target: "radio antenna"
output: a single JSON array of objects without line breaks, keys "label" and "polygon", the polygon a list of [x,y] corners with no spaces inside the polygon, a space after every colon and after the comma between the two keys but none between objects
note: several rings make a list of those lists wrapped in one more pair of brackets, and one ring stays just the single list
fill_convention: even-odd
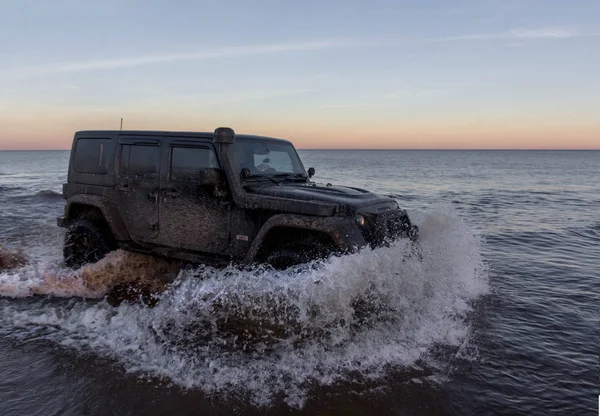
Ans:
[{"label": "radio antenna", "polygon": [[123,124],[123,118],[121,118],[120,126],[120,130],[122,130]]}]

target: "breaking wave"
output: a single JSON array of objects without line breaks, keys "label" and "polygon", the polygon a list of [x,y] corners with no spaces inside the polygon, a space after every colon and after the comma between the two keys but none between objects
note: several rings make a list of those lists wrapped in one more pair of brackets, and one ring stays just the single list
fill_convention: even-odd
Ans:
[{"label": "breaking wave", "polygon": [[[63,198],[61,193],[53,190],[41,190],[34,193],[20,194],[10,196],[14,200],[20,200],[30,202],[53,202],[61,200]],[[10,190],[13,191],[20,189],[18,188],[14,188]],[[0,186],[0,191],[2,190]]]},{"label": "breaking wave", "polygon": [[[481,257],[481,240],[450,207],[415,214],[413,220],[419,225],[422,257],[414,256],[408,243],[400,240],[391,246],[312,263],[286,271],[276,271],[269,267],[215,269],[207,266],[180,271],[173,284],[162,287],[156,307],[127,303],[116,307],[105,301],[72,300],[59,302],[40,302],[39,307],[21,307],[17,300],[0,299],[0,333],[24,339],[42,337],[74,349],[88,349],[113,358],[129,371],[164,378],[182,387],[200,389],[207,393],[246,395],[254,404],[266,406],[280,399],[297,408],[303,406],[312,389],[344,381],[376,380],[394,371],[413,371],[424,366],[439,367],[427,358],[438,345],[450,348],[455,356],[471,354],[469,314],[474,300],[488,291],[487,273]],[[109,257],[76,273],[58,269],[52,277],[24,268],[0,275],[0,294],[14,297],[35,294],[102,297],[109,289],[135,276],[163,276],[174,271],[160,262],[153,264],[136,263],[132,253],[116,252]],[[95,273],[85,274],[92,267]],[[58,280],[66,284],[54,285]]]},{"label": "breaking wave", "polygon": [[52,198],[54,199],[58,199],[62,198],[62,194],[59,192],[52,190],[42,190],[36,193],[37,196]]}]

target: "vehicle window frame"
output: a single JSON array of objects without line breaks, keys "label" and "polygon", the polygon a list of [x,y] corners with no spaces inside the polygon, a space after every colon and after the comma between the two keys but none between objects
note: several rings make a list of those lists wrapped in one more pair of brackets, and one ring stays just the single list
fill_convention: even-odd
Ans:
[{"label": "vehicle window frame", "polygon": [[[127,141],[119,143],[118,162],[118,176],[133,179],[158,180],[160,176],[161,161],[162,153],[162,146],[157,142],[132,142]],[[138,174],[133,174],[129,172],[124,172],[123,154],[125,146],[136,147],[149,147],[156,148],[158,151],[156,163],[156,171],[152,173]]]},{"label": "vehicle window frame", "polygon": [[200,143],[196,144],[188,143],[180,143],[174,142],[169,145],[168,167],[167,176],[168,181],[184,183],[195,183],[202,184],[196,179],[179,179],[173,177],[173,152],[174,148],[187,149],[205,149],[212,153],[216,162],[217,166],[213,168],[209,166],[204,169],[216,169],[222,172],[222,166],[215,148],[209,143]]},{"label": "vehicle window frame", "polygon": [[[111,146],[113,143],[113,139],[108,137],[78,137],[75,143],[72,166],[72,171],[79,174],[96,175],[104,176],[110,174],[111,152]],[[101,152],[99,160],[100,163],[99,168],[104,166],[104,168],[92,171],[78,170],[82,166],[78,166],[78,157],[81,141],[102,141],[105,143],[101,143]]]}]

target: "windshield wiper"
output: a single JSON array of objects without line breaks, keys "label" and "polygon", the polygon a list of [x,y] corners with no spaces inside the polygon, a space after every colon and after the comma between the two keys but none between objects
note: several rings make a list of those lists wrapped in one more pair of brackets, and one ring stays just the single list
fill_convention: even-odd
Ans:
[{"label": "windshield wiper", "polygon": [[273,175],[275,177],[279,177],[284,178],[281,180],[292,179],[301,179],[306,180],[307,176],[301,173],[293,174],[295,173],[283,173],[279,174]]},{"label": "windshield wiper", "polygon": [[282,182],[276,179],[275,179],[269,175],[251,174],[245,178],[245,180],[249,179],[253,179],[264,178],[268,179],[273,182],[277,184],[279,184]]}]

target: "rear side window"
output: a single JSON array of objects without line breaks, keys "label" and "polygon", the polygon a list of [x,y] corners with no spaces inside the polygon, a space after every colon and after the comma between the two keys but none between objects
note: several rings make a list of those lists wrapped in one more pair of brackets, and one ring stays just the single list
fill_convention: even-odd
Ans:
[{"label": "rear side window", "polygon": [[203,176],[204,170],[208,168],[219,168],[218,160],[213,150],[207,147],[174,147],[171,148],[171,160],[170,179],[178,181],[199,181]]},{"label": "rear side window", "polygon": [[78,173],[101,174],[107,174],[111,150],[112,140],[110,139],[96,138],[81,138],[76,141],[74,160],[73,158],[73,170]]},{"label": "rear side window", "polygon": [[155,178],[158,176],[160,163],[160,147],[149,145],[122,145],[120,163],[120,174],[122,175],[141,178]]}]

